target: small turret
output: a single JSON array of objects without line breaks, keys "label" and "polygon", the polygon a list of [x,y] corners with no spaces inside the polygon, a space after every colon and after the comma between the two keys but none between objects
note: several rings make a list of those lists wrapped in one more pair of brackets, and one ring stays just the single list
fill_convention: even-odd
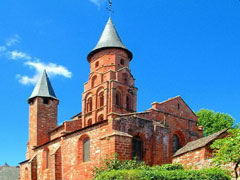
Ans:
[{"label": "small turret", "polygon": [[46,70],[44,70],[41,77],[40,78],[35,87],[31,95],[28,99],[28,101],[32,101],[31,100],[36,97],[41,97],[50,98],[58,100],[53,89],[46,72]]},{"label": "small turret", "polygon": [[48,132],[53,129],[57,127],[57,109],[59,102],[59,101],[56,96],[53,89],[48,77],[46,71],[44,70],[31,95],[28,99],[29,107],[29,134],[28,151],[27,155],[29,159],[32,155],[33,151],[32,149],[36,146],[42,145],[43,144],[49,141],[49,137]]}]

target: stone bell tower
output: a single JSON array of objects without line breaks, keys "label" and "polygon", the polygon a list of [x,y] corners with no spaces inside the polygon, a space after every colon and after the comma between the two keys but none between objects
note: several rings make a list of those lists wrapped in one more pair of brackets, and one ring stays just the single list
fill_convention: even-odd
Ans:
[{"label": "stone bell tower", "polygon": [[135,86],[135,79],[134,79],[129,66],[133,56],[132,54],[123,44],[110,17],[107,23],[101,36],[95,48],[89,53],[87,58],[90,65],[90,72],[88,81],[84,84],[84,90],[82,102],[82,119],[83,127],[97,122],[102,120],[116,117],[121,114],[131,113],[136,111],[137,92],[137,88]]},{"label": "stone bell tower", "polygon": [[29,137],[27,155],[27,159],[31,158],[33,154],[33,150],[32,149],[37,146],[42,145],[47,142],[49,141],[49,137],[48,132],[53,129],[57,127],[57,114],[59,101],[56,96],[53,89],[48,77],[46,71],[44,70],[41,77],[35,87],[31,95],[28,100],[29,106]]}]

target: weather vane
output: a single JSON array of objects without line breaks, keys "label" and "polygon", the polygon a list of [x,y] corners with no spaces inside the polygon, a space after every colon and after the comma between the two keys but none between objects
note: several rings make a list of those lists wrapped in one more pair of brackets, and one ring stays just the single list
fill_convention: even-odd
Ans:
[{"label": "weather vane", "polygon": [[109,4],[110,5],[106,8],[109,12],[109,16],[111,17],[112,13],[114,13],[113,9],[112,8],[112,0],[108,0]]}]

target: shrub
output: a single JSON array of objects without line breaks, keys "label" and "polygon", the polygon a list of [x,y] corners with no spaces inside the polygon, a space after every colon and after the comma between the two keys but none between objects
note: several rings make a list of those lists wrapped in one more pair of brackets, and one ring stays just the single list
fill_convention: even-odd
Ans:
[{"label": "shrub", "polygon": [[196,170],[185,170],[181,164],[166,164],[159,166],[155,166],[151,167],[144,164],[146,163],[133,160],[126,160],[121,162],[117,157],[117,153],[113,155],[109,156],[101,162],[102,167],[95,167],[93,171],[94,176],[94,180],[230,180],[231,178],[229,171],[216,168]]},{"label": "shrub", "polygon": [[230,180],[231,178],[226,171],[219,169],[214,168],[212,169],[192,170],[141,170],[137,169],[127,170],[113,170],[109,172],[104,172],[100,174],[97,175],[94,180],[103,180],[101,179],[108,180]]},{"label": "shrub", "polygon": [[117,153],[114,154],[106,157],[106,159],[102,160],[101,163],[101,167],[95,167],[93,170],[93,175],[96,176],[97,174],[101,174],[101,173],[110,171],[115,170],[123,170],[140,169],[150,169],[150,167],[148,166],[146,166],[145,162],[140,162],[136,160],[130,160],[120,161],[118,158],[118,157]]},{"label": "shrub", "polygon": [[152,169],[155,170],[182,170],[185,168],[180,164],[174,163],[172,164],[164,164],[160,166],[153,166]]}]

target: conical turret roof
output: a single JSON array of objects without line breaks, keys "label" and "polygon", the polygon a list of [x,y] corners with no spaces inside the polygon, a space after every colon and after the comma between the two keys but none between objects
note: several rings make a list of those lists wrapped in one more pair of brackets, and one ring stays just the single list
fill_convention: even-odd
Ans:
[{"label": "conical turret roof", "polygon": [[131,51],[128,50],[127,47],[124,46],[116,29],[111,19],[112,18],[109,18],[107,23],[101,36],[97,44],[93,50],[89,53],[87,58],[89,62],[90,60],[90,58],[97,52],[104,49],[111,48],[118,48],[123,49],[127,52],[130,59],[131,60],[133,56],[131,52]]},{"label": "conical turret roof", "polygon": [[28,99],[29,100],[36,97],[45,97],[50,98],[57,99],[57,98],[51,84],[47,74],[45,69],[42,74],[33,91],[31,95]]}]

